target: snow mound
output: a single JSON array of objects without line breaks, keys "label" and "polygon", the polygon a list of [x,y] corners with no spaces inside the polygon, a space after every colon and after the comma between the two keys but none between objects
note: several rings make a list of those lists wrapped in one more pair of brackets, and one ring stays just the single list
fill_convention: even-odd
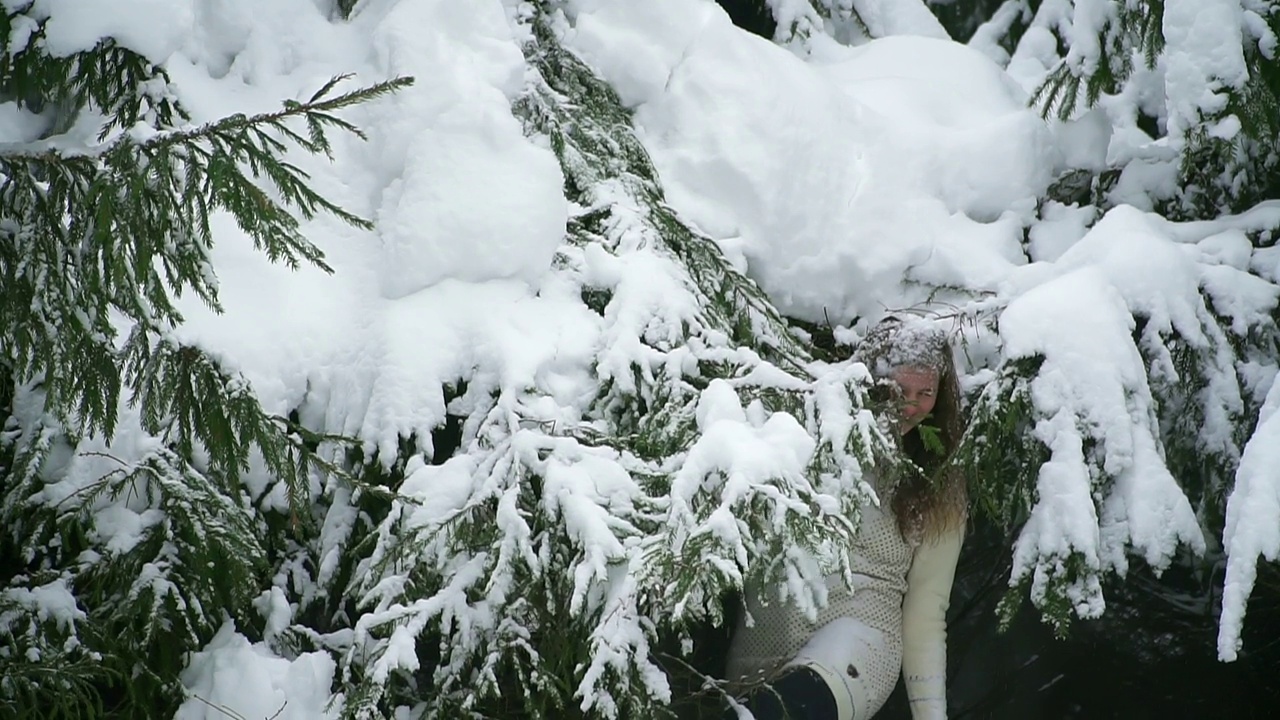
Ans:
[{"label": "snow mound", "polygon": [[636,109],[636,121],[674,207],[721,243],[731,255],[740,255],[783,312],[817,320],[880,314],[887,298],[909,297],[903,278],[989,288],[1014,265],[1023,263],[1018,219],[1034,208],[1034,197],[1046,187],[1061,159],[1048,128],[1026,104],[1024,95],[996,64],[977,51],[945,40],[895,35],[852,49],[829,50],[812,63],[739,30],[710,3],[580,4],[570,42]]}]

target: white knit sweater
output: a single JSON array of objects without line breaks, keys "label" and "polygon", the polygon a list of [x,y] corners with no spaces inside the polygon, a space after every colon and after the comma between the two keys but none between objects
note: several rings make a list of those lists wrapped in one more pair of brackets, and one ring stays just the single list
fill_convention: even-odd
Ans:
[{"label": "white knit sweater", "polygon": [[774,600],[767,605],[760,603],[760,591],[748,592],[747,611],[734,636],[728,660],[728,677],[737,680],[767,679],[787,665],[804,664],[817,670],[832,686],[841,707],[840,720],[867,720],[882,706],[902,672],[915,720],[943,720],[946,716],[946,614],[964,527],[916,547],[904,540],[889,507],[865,507],[848,559],[855,574],[852,593],[838,575],[827,578],[829,601],[812,622],[794,606],[778,601],[773,593],[764,594]]}]

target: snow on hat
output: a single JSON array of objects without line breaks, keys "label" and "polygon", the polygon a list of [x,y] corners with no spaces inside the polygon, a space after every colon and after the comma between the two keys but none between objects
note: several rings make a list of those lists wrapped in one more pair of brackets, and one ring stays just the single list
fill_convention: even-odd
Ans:
[{"label": "snow on hat", "polygon": [[950,349],[946,332],[931,320],[911,315],[901,316],[891,315],[878,323],[870,329],[854,354],[854,359],[863,362],[874,376],[883,378],[902,367],[921,367],[941,371],[946,367]]}]

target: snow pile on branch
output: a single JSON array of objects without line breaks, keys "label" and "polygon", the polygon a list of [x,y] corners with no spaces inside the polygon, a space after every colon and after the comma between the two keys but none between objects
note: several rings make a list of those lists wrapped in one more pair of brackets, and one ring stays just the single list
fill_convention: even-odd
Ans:
[{"label": "snow pile on branch", "polygon": [[[442,715],[652,717],[674,699],[695,625],[724,621],[723,594],[765,580],[810,613],[825,601],[824,575],[849,572],[841,547],[874,494],[861,478],[893,449],[869,407],[865,366],[812,359],[813,341],[786,318],[833,323],[850,340],[890,309],[938,302],[975,321],[963,339],[973,431],[963,454],[978,501],[1021,529],[1012,576],[1057,624],[1103,612],[1102,578],[1139,558],[1158,573],[1189,551],[1212,554],[1213,513],[1224,513],[1228,567],[1219,655],[1233,659],[1258,559],[1280,555],[1276,361],[1280,204],[1251,202],[1248,164],[1268,151],[1244,110],[1239,155],[1215,155],[1213,178],[1189,184],[1178,150],[1228,138],[1242,69],[1276,45],[1253,4],[1166,2],[1159,67],[1135,61],[1147,47],[1128,34],[1149,4],[1044,0],[1011,54],[948,42],[922,2],[770,2],[785,48],[743,33],[709,0],[364,1],[343,19],[336,3],[307,0],[134,3],[115,11],[69,12],[67,3],[31,2],[52,52],[72,51],[109,34],[168,73],[147,91],[180,100],[195,125],[305,97],[342,72],[370,81],[411,74],[418,84],[344,116],[368,136],[334,138],[331,154],[286,156],[320,191],[372,225],[319,215],[298,225],[329,266],[273,264],[228,213],[214,213],[207,275],[223,313],[186,294],[178,303],[184,320],[161,345],[177,363],[198,347],[198,370],[257,400],[274,428],[287,428],[299,483],[283,482],[280,457],[251,453],[223,477],[204,446],[163,443],[126,400],[113,439],[70,433],[46,410],[39,382],[14,388],[4,431],[4,514],[87,528],[74,554],[37,537],[41,574],[8,577],[0,596],[0,632],[48,652],[87,648],[86,625],[139,612],[191,652],[180,680],[150,692],[182,703],[182,720],[236,713],[358,717]],[[51,118],[4,102],[5,138],[34,143]],[[126,582],[130,601],[91,607],[76,573]],[[1047,123],[1026,102],[1038,87],[1059,110],[1071,101],[1097,108]],[[101,119],[87,112],[61,139],[90,155]],[[1150,100],[1177,142],[1146,136],[1135,108]],[[1208,220],[1192,218],[1208,197],[1225,199]],[[1135,63],[1104,83],[1118,50]],[[191,604],[189,586],[223,601]]]},{"label": "snow pile on branch", "polygon": [[1218,655],[1224,661],[1236,660],[1241,646],[1240,636],[1247,602],[1256,578],[1256,565],[1261,555],[1271,562],[1280,561],[1280,528],[1275,521],[1280,515],[1280,458],[1276,455],[1280,444],[1280,378],[1276,379],[1268,393],[1262,409],[1258,427],[1245,447],[1227,510],[1223,547],[1229,557],[1225,581],[1222,616],[1218,641]]}]

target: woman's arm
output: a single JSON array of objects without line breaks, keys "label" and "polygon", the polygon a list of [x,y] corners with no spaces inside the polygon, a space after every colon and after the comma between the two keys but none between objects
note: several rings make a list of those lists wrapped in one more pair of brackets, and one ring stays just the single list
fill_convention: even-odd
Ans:
[{"label": "woman's arm", "polygon": [[920,545],[916,550],[912,565],[907,575],[908,588],[904,598],[902,621],[903,643],[902,671],[914,720],[944,720],[946,716],[946,618],[958,558],[964,535],[964,522],[958,527]]}]

